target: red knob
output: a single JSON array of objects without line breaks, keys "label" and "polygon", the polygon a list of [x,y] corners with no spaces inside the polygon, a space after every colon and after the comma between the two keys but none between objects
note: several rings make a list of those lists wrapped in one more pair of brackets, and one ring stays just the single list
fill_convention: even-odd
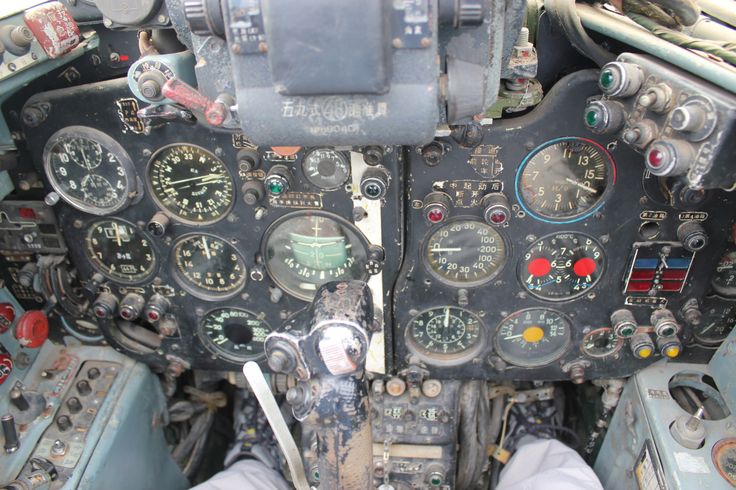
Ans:
[{"label": "red knob", "polygon": [[10,328],[12,324],[15,319],[15,309],[12,304],[8,303],[0,303],[0,334],[4,333]]},{"label": "red knob", "polygon": [[23,314],[16,325],[15,334],[16,338],[22,346],[30,348],[36,348],[41,346],[48,337],[49,330],[48,319],[42,311],[34,310]]}]

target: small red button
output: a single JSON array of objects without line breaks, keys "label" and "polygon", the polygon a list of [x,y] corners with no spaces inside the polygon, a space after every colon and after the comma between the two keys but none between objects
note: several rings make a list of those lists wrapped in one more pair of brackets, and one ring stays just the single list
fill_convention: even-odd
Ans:
[{"label": "small red button", "polygon": [[41,346],[48,337],[49,330],[48,319],[42,311],[35,310],[28,311],[19,319],[15,329],[15,337],[23,347],[36,348]]}]

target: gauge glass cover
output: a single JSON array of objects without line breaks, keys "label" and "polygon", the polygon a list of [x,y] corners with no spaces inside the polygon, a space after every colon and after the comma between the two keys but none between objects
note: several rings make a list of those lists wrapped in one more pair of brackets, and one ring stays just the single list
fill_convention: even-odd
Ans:
[{"label": "gauge glass cover", "polygon": [[44,169],[52,187],[67,203],[81,211],[97,215],[108,215],[121,210],[126,207],[137,193],[138,183],[132,161],[122,146],[106,134],[93,128],[81,126],[71,126],[62,129],[53,134],[46,144],[43,154]]},{"label": "gauge glass cover", "polygon": [[185,223],[199,225],[217,222],[226,216],[234,204],[234,184],[232,176],[223,162],[210,152],[196,145],[184,144],[176,144],[162,148],[153,155],[147,169],[147,181],[153,198],[166,214]]},{"label": "gauge glass cover", "polygon": [[712,278],[712,283],[713,289],[723,296],[736,297],[736,251],[729,251],[722,256],[716,268],[715,273]]},{"label": "gauge glass cover", "polygon": [[571,339],[571,321],[561,312],[545,308],[530,308],[513,313],[501,322],[497,328],[495,339],[496,351],[501,358],[510,364],[523,367],[536,367],[548,364],[560,358],[568,349]]},{"label": "gauge glass cover", "polygon": [[615,182],[615,164],[609,153],[598,143],[584,138],[568,137],[552,140],[542,145],[530,153],[521,164],[516,177],[516,187],[517,197],[525,211],[540,220],[555,223],[567,223],[581,220],[598,210],[603,203]]},{"label": "gauge glass cover", "polygon": [[585,335],[581,344],[581,348],[584,354],[590,357],[597,358],[604,358],[616,354],[624,346],[624,339],[616,335],[612,329],[607,327],[594,330]]},{"label": "gauge glass cover", "polygon": [[262,358],[264,354],[264,343],[267,336],[272,330],[271,326],[264,320],[249,311],[237,308],[226,307],[212,310],[205,314],[200,323],[200,337],[207,348],[217,355],[234,362],[243,362]]},{"label": "gauge glass cover", "polygon": [[723,298],[716,296],[710,296],[703,299],[700,305],[701,316],[699,325],[691,325],[693,335],[697,342],[702,345],[710,347],[714,347],[720,345],[726,338],[736,325],[736,301],[732,299]]},{"label": "gauge glass cover", "polygon": [[173,254],[175,276],[183,287],[193,295],[202,299],[220,299],[230,297],[242,289],[246,281],[246,266],[244,260],[235,247],[223,239],[209,234],[192,234],[182,238],[173,245]]},{"label": "gauge glass cover", "polygon": [[505,240],[497,230],[484,222],[473,220],[454,220],[431,232],[424,244],[424,263],[430,272],[444,283],[459,287],[473,287],[487,283],[499,274],[507,261],[508,249]]},{"label": "gauge glass cover", "polygon": [[337,151],[331,148],[315,148],[307,153],[302,160],[302,168],[305,178],[314,186],[322,190],[334,190],[339,188],[346,183],[350,176],[350,163],[344,152]]},{"label": "gauge glass cover", "polygon": [[519,281],[530,294],[542,299],[552,301],[565,301],[583,295],[596,285],[603,275],[606,267],[606,257],[602,246],[593,238],[582,233],[570,232],[568,233],[558,233],[541,238],[527,249],[518,264],[517,273]]},{"label": "gauge glass cover", "polygon": [[300,299],[310,300],[320,285],[331,281],[353,279],[361,280],[367,277],[368,249],[369,244],[365,238],[354,226],[343,219],[325,212],[309,211],[302,211],[288,214],[273,223],[263,236],[262,253],[267,271],[274,282],[286,292]]},{"label": "gauge glass cover", "polygon": [[429,309],[420,313],[410,320],[407,326],[406,335],[407,344],[411,351],[419,356],[428,363],[447,366],[461,364],[468,361],[477,355],[483,344],[483,326],[481,320],[473,313],[465,309],[447,306]]},{"label": "gauge glass cover", "polygon": [[154,272],[157,262],[156,255],[147,236],[134,225],[119,219],[104,219],[92,223],[88,228],[85,240],[85,251],[89,260],[96,269],[104,275],[112,280],[124,283],[139,283],[150,277]]}]

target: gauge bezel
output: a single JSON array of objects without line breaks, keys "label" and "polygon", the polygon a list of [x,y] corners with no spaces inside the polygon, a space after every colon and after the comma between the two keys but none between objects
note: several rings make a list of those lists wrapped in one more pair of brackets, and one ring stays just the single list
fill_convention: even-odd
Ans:
[{"label": "gauge bezel", "polygon": [[[415,355],[428,364],[440,367],[449,367],[458,366],[466,363],[477,357],[482,352],[486,345],[486,328],[480,316],[473,312],[465,308],[449,305],[427,308],[412,316],[406,324],[403,331],[406,346],[411,353]],[[411,333],[413,323],[418,318],[434,310],[441,311],[447,308],[454,310],[459,310],[473,317],[479,324],[479,333],[477,341],[469,348],[464,351],[450,354],[446,354],[434,352],[430,352],[418,344]]]},{"label": "gauge bezel", "polygon": [[[516,266],[516,272],[517,280],[525,292],[540,300],[552,303],[562,303],[578,299],[590,293],[601,281],[608,267],[608,259],[605,249],[598,239],[588,234],[576,231],[561,231],[548,234],[535,240],[521,253]],[[529,289],[522,276],[522,268],[525,262],[524,256],[533,249],[540,242],[557,236],[566,234],[591,239],[601,251],[603,257],[602,261],[601,270],[595,282],[591,286],[572,295],[557,298],[545,296]]]},{"label": "gauge bezel", "polygon": [[[540,221],[552,224],[563,224],[574,223],[586,219],[600,210],[607,201],[611,194],[615,185],[617,178],[617,170],[615,160],[608,150],[600,144],[588,138],[573,136],[566,136],[556,138],[546,141],[529,152],[522,161],[517,171],[514,181],[514,189],[517,201],[524,212],[534,218]],[[561,218],[550,217],[538,212],[532,211],[529,204],[524,201],[520,189],[521,177],[527,166],[536,155],[546,148],[561,142],[571,140],[579,141],[593,146],[601,152],[606,162],[607,177],[605,190],[594,204],[588,209],[577,214]]]},{"label": "gauge bezel", "polygon": [[[499,322],[494,331],[493,347],[496,354],[507,363],[515,367],[528,369],[547,366],[560,359],[568,353],[572,344],[572,337],[573,323],[569,316],[556,309],[540,306],[542,307],[531,307],[518,310],[506,316]],[[567,323],[565,343],[554,352],[537,360],[530,360],[518,358],[503,351],[501,345],[499,331],[511,319],[521,315],[528,311],[535,311],[541,310],[554,313]]]},{"label": "gauge bezel", "polygon": [[[201,232],[191,232],[180,236],[172,243],[170,251],[170,267],[171,273],[178,285],[188,293],[197,298],[207,301],[215,301],[226,300],[232,298],[241,292],[245,287],[248,281],[248,268],[244,257],[233,243],[226,239],[211,233]],[[242,263],[243,269],[243,281],[236,289],[223,293],[219,293],[204,289],[190,282],[188,278],[183,277],[177,265],[177,248],[181,243],[194,237],[201,237],[203,236],[210,237],[225,244],[227,246],[231,247]]]},{"label": "gauge bezel", "polygon": [[706,322],[705,318],[709,314],[708,310],[711,302],[722,303],[719,305],[725,308],[736,307],[736,299],[716,294],[712,294],[703,298],[700,302],[700,308],[702,313],[701,324],[697,326],[691,326],[692,337],[698,345],[706,349],[714,349],[719,347],[736,327],[736,325],[732,326],[728,333],[722,338],[711,338],[703,337],[699,332]]},{"label": "gauge bezel", "polygon": [[[498,277],[503,271],[512,258],[513,254],[511,243],[504,233],[499,229],[488,224],[475,216],[457,216],[431,227],[422,240],[420,250],[422,255],[421,261],[424,266],[426,271],[433,277],[445,285],[457,288],[473,288],[483,286]],[[430,240],[433,236],[444,228],[456,224],[466,222],[474,222],[488,228],[500,237],[503,243],[505,252],[505,256],[502,262],[494,272],[489,276],[480,280],[469,282],[458,282],[444,277],[432,268],[428,258],[428,247]]]},{"label": "gauge bezel", "polygon": [[718,274],[717,269],[721,262],[726,256],[731,255],[736,256],[736,250],[731,249],[723,252],[719,258],[716,266],[716,270],[711,278],[711,286],[715,292],[722,296],[729,298],[736,298],[736,287],[723,286],[716,283],[715,280]]},{"label": "gauge bezel", "polygon": [[[199,145],[186,142],[178,142],[166,145],[156,150],[150,158],[146,165],[145,174],[146,187],[154,203],[159,210],[167,216],[175,221],[196,227],[208,226],[219,222],[226,218],[232,211],[238,198],[236,187],[236,182],[230,169],[223,160],[207,149]],[[154,163],[161,154],[173,148],[176,148],[186,146],[194,148],[207,154],[215,161],[219,162],[225,170],[231,183],[232,189],[232,198],[229,204],[219,217],[203,221],[189,220],[172,211],[164,205],[153,186],[151,175]]]},{"label": "gauge bezel", "polygon": [[[133,162],[126,150],[114,139],[105,133],[97,129],[85,126],[76,125],[62,128],[51,135],[45,144],[42,158],[44,171],[49,182],[52,187],[66,203],[78,210],[96,216],[110,216],[128,207],[135,198],[141,197],[142,187]],[[52,165],[50,155],[52,147],[64,138],[83,138],[97,143],[102,147],[115,155],[118,162],[125,172],[126,185],[122,199],[113,207],[102,209],[95,205],[88,204],[68,195],[62,188],[52,169]]]},{"label": "gauge bezel", "polygon": [[218,358],[234,363],[242,363],[250,361],[259,361],[265,358],[265,350],[257,355],[239,356],[218,347],[210,337],[205,333],[205,321],[211,314],[220,310],[236,310],[247,314],[258,320],[267,326],[269,331],[274,332],[273,328],[264,318],[247,309],[239,307],[226,305],[224,306],[218,306],[208,310],[198,321],[196,331],[201,344],[212,354]]},{"label": "gauge bezel", "polygon": [[[273,282],[284,292],[297,299],[305,301],[311,301],[319,286],[317,283],[314,292],[310,295],[301,295],[285,284],[282,278],[273,273],[267,251],[269,241],[274,231],[285,222],[301,216],[321,216],[325,218],[333,220],[354,233],[364,250],[367,261],[370,259],[370,250],[371,244],[361,231],[352,223],[338,215],[322,210],[310,210],[305,209],[288,213],[280,217],[271,223],[262,236],[260,248],[260,253],[263,260],[265,270]],[[364,270],[359,278],[352,278],[352,280],[366,280],[370,274],[368,270]]]},{"label": "gauge bezel", "polygon": [[[147,232],[128,220],[117,217],[105,217],[97,219],[91,220],[86,223],[84,228],[85,232],[83,240],[84,248],[84,254],[89,264],[98,272],[108,279],[118,284],[131,285],[137,285],[147,281],[156,274],[160,266],[160,254],[152,238]],[[143,277],[132,280],[128,280],[113,276],[103,269],[89,256],[88,242],[90,230],[95,226],[102,221],[116,221],[132,227],[148,241],[153,257],[153,264],[150,272]]]},{"label": "gauge bezel", "polygon": [[[312,147],[302,156],[301,165],[301,169],[305,179],[306,179],[309,184],[322,191],[333,191],[342,188],[351,178],[351,164],[349,156],[346,151],[340,151],[330,147]],[[335,153],[338,157],[343,159],[348,171],[345,179],[338,185],[330,187],[321,186],[314,182],[307,172],[306,167],[307,161],[310,156],[317,151],[324,151],[329,150]]]},{"label": "gauge bezel", "polygon": [[[614,330],[609,327],[604,327],[595,329],[585,334],[580,343],[581,352],[588,357],[596,359],[601,359],[619,354],[624,345],[624,338],[615,334]],[[606,352],[601,354],[595,354],[590,352],[585,346],[586,340],[593,335],[602,332],[607,332],[613,335],[616,340],[614,347]]]}]

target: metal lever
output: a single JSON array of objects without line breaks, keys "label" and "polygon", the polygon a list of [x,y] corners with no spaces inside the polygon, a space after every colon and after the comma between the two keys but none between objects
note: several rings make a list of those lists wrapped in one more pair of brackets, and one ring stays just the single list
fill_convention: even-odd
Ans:
[{"label": "metal lever", "polygon": [[271,390],[258,364],[252,361],[246,363],[243,367],[243,372],[265,415],[283,452],[290,470],[294,485],[297,490],[310,490],[302,460],[300,454]]},{"label": "metal lever", "polygon": [[219,127],[224,123],[229,113],[229,109],[225,103],[219,100],[212,101],[207,97],[202,94],[195,88],[177,78],[171,78],[162,86],[162,95],[166,98],[168,98],[196,113],[204,114],[206,122],[212,126]]}]

